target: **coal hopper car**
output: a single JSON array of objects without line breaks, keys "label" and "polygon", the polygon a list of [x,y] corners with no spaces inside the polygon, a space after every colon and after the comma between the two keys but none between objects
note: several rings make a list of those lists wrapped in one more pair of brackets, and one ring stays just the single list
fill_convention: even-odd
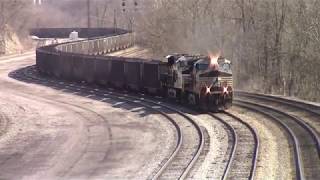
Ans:
[{"label": "coal hopper car", "polygon": [[233,93],[233,86],[231,65],[230,61],[222,57],[216,57],[192,55],[180,54],[168,55],[165,62],[156,60],[148,61],[141,59],[132,59],[120,58],[115,61],[113,59],[109,64],[109,77],[106,81],[113,86],[127,89],[138,92],[145,92],[153,95],[160,96],[191,106],[194,108],[207,111],[215,111],[228,109],[232,105]]}]

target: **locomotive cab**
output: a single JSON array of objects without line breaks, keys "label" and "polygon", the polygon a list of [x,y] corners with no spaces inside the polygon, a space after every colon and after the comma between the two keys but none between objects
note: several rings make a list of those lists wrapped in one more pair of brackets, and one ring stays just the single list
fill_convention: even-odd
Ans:
[{"label": "locomotive cab", "polygon": [[216,111],[226,109],[231,106],[233,96],[232,87],[232,79],[231,62],[221,57],[214,59],[212,57],[196,55],[188,55],[183,54],[177,55],[168,56],[168,72],[163,83],[169,98],[181,101],[183,103],[193,106],[199,107],[199,109],[207,111]]},{"label": "locomotive cab", "polygon": [[196,76],[195,84],[196,86],[194,90],[198,94],[199,102],[198,104],[200,108],[205,110],[216,111],[226,109],[230,107],[232,103],[233,94],[232,89],[232,81],[231,62],[224,58],[220,57],[216,60],[212,60],[212,56],[210,60],[207,59],[199,61],[195,64],[195,78]]}]

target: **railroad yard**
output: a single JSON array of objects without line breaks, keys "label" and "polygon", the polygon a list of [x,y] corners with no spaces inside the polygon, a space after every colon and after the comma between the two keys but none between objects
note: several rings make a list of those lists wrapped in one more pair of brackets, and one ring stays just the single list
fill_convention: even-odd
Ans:
[{"label": "railroad yard", "polygon": [[320,180],[320,0],[263,0],[257,1],[229,0],[35,0],[0,0],[0,180]]},{"label": "railroad yard", "polygon": [[[74,82],[39,74],[35,62],[36,57],[33,51],[15,56],[0,57],[0,179],[200,179],[320,179],[320,122],[320,105],[282,97],[258,94],[241,91],[236,91],[232,109],[215,113],[201,113],[185,106],[154,96],[108,87],[103,87],[82,82]],[[150,52],[139,47],[132,47],[118,50],[109,55],[121,57],[150,57]]]}]

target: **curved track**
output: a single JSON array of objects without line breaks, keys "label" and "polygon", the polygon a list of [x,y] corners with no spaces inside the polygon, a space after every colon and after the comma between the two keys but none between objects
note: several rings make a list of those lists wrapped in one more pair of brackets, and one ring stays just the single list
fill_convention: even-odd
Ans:
[{"label": "curved track", "polygon": [[[33,63],[34,58],[22,59],[25,57],[18,57],[17,60],[12,59],[8,62],[1,64],[0,88],[1,92],[1,107],[6,115],[10,115],[9,129],[0,138],[0,164],[1,168],[0,179],[54,179],[58,178],[73,179],[112,179],[119,178],[130,179],[139,177],[146,179],[159,164],[162,159],[168,155],[175,144],[174,138],[167,138],[175,135],[174,126],[159,114],[150,109],[138,111],[134,111],[135,105],[117,105],[118,101],[110,100],[108,104],[93,100],[72,95],[62,91],[56,90],[35,85],[31,83],[22,83],[7,77],[8,72],[27,65]],[[11,112],[12,108],[9,103],[15,106],[16,112]],[[110,135],[109,125],[112,125],[112,134]],[[150,142],[153,138],[158,140],[154,143]],[[158,146],[164,147],[162,151]],[[170,144],[168,147],[163,143]],[[159,129],[161,133],[156,133]],[[152,144],[156,146],[148,146]]]},{"label": "curved track", "polygon": [[[12,77],[23,81],[52,87],[63,92],[70,92],[74,94],[81,94],[86,97],[101,99],[117,99],[117,104],[126,103],[137,104],[150,110],[156,112],[172,123],[175,128],[176,143],[170,154],[163,159],[148,178],[151,179],[180,179],[191,178],[188,174],[196,168],[195,164],[199,164],[199,158],[204,149],[205,141],[205,137],[201,128],[190,114],[182,111],[171,103],[167,103],[162,99],[153,98],[149,96],[135,94],[131,95],[127,92],[110,89],[106,90],[98,87],[79,83],[70,83],[54,79],[46,78],[37,75],[36,68],[34,66],[10,73],[10,77]],[[289,100],[283,100],[272,97],[256,96],[248,94],[245,96],[264,101],[260,103],[255,101],[238,100],[234,103],[240,107],[254,111],[265,116],[279,124],[286,133],[290,143],[292,144],[292,155],[293,162],[296,168],[295,174],[297,179],[320,179],[319,174],[320,170],[319,166],[319,129],[309,123],[285,110],[279,110],[265,105],[271,102],[282,104],[296,109],[305,111],[312,114],[311,122],[317,124],[318,113],[319,109],[310,105],[304,105],[301,103],[294,103]],[[256,132],[249,124],[242,120],[227,112],[223,112],[216,114],[208,114],[212,117],[220,121],[227,127],[230,134],[229,144],[230,148],[230,152],[226,152],[227,161],[222,179],[237,179],[242,178],[247,179],[251,179],[255,178],[255,172],[258,156],[259,144],[259,140]],[[91,112],[88,109],[83,111]]]},{"label": "curved track", "polygon": [[131,47],[127,49],[120,51],[118,51],[108,54],[108,56],[114,56],[123,57],[140,58],[144,58],[145,60],[152,59],[151,55],[150,57],[150,52],[146,49],[142,48],[138,46],[134,46],[132,47]]},{"label": "curved track", "polygon": [[244,100],[236,100],[235,103],[238,106],[244,107],[246,108],[268,116],[285,128],[291,138],[292,143],[294,146],[294,160],[296,168],[296,173],[297,179],[305,179],[303,178],[312,179],[320,179],[320,160],[318,155],[319,153],[319,140],[315,131],[311,127],[298,117],[291,115],[281,110],[276,109],[272,107],[267,106],[262,103],[258,103],[250,101]]},{"label": "curved track", "polygon": [[[31,68],[32,72],[25,71],[17,76],[25,80],[42,84],[66,91],[85,94],[87,97],[114,98],[119,100],[119,104],[125,102],[136,103],[158,112],[164,116],[174,124],[177,130],[177,144],[171,155],[160,164],[158,169],[150,177],[156,179],[182,179],[186,178],[200,156],[204,145],[204,136],[202,131],[198,124],[187,114],[178,110],[173,106],[166,103],[162,100],[156,100],[147,96],[133,95],[119,93],[115,90],[104,90],[79,84],[67,84],[62,81],[57,83],[53,80],[42,79],[37,76],[32,76],[35,72],[35,68]],[[256,112],[265,116],[272,120],[284,130],[287,137],[293,148],[288,147],[291,151],[292,161],[295,167],[295,175],[297,179],[302,179],[306,178],[315,179],[320,179],[319,174],[320,170],[319,166],[320,148],[319,134],[320,128],[315,120],[311,125],[303,120],[291,114],[289,114],[284,110],[280,110],[266,106],[262,103],[253,102],[249,101],[237,100],[236,105]],[[231,149],[228,162],[223,175],[222,179],[230,178],[235,179],[243,178],[246,179],[253,179],[255,175],[259,146],[259,140],[256,132],[249,124],[230,113],[226,112],[211,116],[224,123],[231,133],[231,139],[230,143]],[[73,72],[72,67],[79,65],[82,71],[80,79],[90,82],[96,75],[90,78],[86,76],[93,73],[86,71],[86,66],[100,66],[96,64],[104,61],[92,61],[85,57],[86,62],[83,64],[78,61],[70,61],[68,48],[72,50],[72,46],[64,46],[66,53],[56,54],[50,54],[50,48],[37,51],[39,56],[37,65],[39,69],[49,74],[63,74],[71,79],[78,79]],[[139,58],[146,52],[134,48],[127,49],[123,52],[114,52],[114,56],[130,56],[135,55]],[[92,41],[91,50],[96,49],[93,47],[103,39]],[[54,61],[48,61],[52,58],[56,58],[62,61],[56,66]],[[64,67],[64,62],[70,62],[65,65],[72,68],[71,70],[61,71]],[[93,54],[101,54],[100,48]],[[121,45],[115,48],[112,46],[112,51],[117,50]],[[83,50],[82,45],[78,44],[78,49]],[[314,154],[317,158],[308,155]],[[312,110],[315,115],[317,110]],[[81,58],[81,53],[77,55]],[[128,41],[132,42],[131,37]]]},{"label": "curved track", "polygon": [[315,115],[320,115],[320,106],[317,106],[313,104],[297,100],[286,98],[279,96],[275,96],[263,94],[253,93],[240,91],[236,91],[235,94],[236,95],[239,97],[251,97],[253,98],[271,102],[278,102],[276,103],[284,104],[288,106],[298,108],[298,109],[307,111],[314,114]]},{"label": "curved track", "polygon": [[258,158],[259,142],[258,136],[254,129],[250,125],[234,115],[227,112],[219,114],[209,114],[213,117],[224,123],[228,127],[232,133],[232,150],[225,170],[222,179],[253,179],[255,171]]},{"label": "curved track", "polygon": [[63,81],[58,82],[51,80],[43,79],[33,75],[37,71],[33,68],[27,68],[23,70],[23,73],[11,73],[10,76],[21,80],[30,81],[55,87],[83,93],[88,93],[88,95],[95,96],[103,97],[105,98],[110,97],[114,98],[131,103],[139,104],[147,107],[159,112],[163,115],[167,117],[174,124],[177,129],[178,138],[178,142],[176,147],[172,154],[160,168],[153,178],[155,179],[162,178],[166,179],[170,178],[175,179],[182,179],[186,178],[189,172],[192,168],[200,155],[203,148],[204,142],[203,133],[201,129],[194,120],[180,111],[173,108],[160,102],[155,101],[121,94],[114,91],[103,90],[96,88],[92,88],[85,86],[79,85],[65,86]]},{"label": "curved track", "polygon": [[[240,97],[249,99],[259,101],[263,104],[267,104],[274,103],[275,106],[284,106],[289,113],[286,113],[286,115],[291,116],[292,119],[309,132],[309,133],[313,138],[316,143],[319,159],[320,157],[320,133],[319,131],[320,129],[316,129],[313,125],[313,123],[316,127],[320,127],[318,120],[320,116],[320,107],[310,104],[296,101],[279,97],[271,96],[267,95],[250,93],[244,92],[237,92],[237,93]],[[290,107],[294,111],[300,111],[307,112],[308,114],[308,119],[312,124],[306,122],[301,118],[296,115],[290,115]],[[282,110],[280,113],[283,112]]]}]

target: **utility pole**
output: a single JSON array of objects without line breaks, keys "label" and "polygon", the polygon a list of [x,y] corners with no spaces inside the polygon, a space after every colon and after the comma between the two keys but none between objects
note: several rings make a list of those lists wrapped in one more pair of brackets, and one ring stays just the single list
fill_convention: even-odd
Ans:
[{"label": "utility pole", "polygon": [[87,0],[87,15],[88,21],[87,19],[88,27],[89,28],[91,28],[90,15],[90,0]]},{"label": "utility pole", "polygon": [[[90,36],[89,29],[91,28],[90,15],[90,0],[87,0],[87,37],[89,41]],[[88,50],[89,52],[89,49]]]},{"label": "utility pole", "polygon": [[[90,33],[89,29],[91,28],[90,15],[90,0],[87,0],[87,36],[88,44],[89,44],[90,34],[89,31]],[[87,50],[87,54],[89,54],[90,44]]]},{"label": "utility pole", "polygon": [[114,32],[118,31],[117,30],[117,19],[116,15],[117,17],[117,12],[115,8],[114,11],[114,21],[113,19]]}]

